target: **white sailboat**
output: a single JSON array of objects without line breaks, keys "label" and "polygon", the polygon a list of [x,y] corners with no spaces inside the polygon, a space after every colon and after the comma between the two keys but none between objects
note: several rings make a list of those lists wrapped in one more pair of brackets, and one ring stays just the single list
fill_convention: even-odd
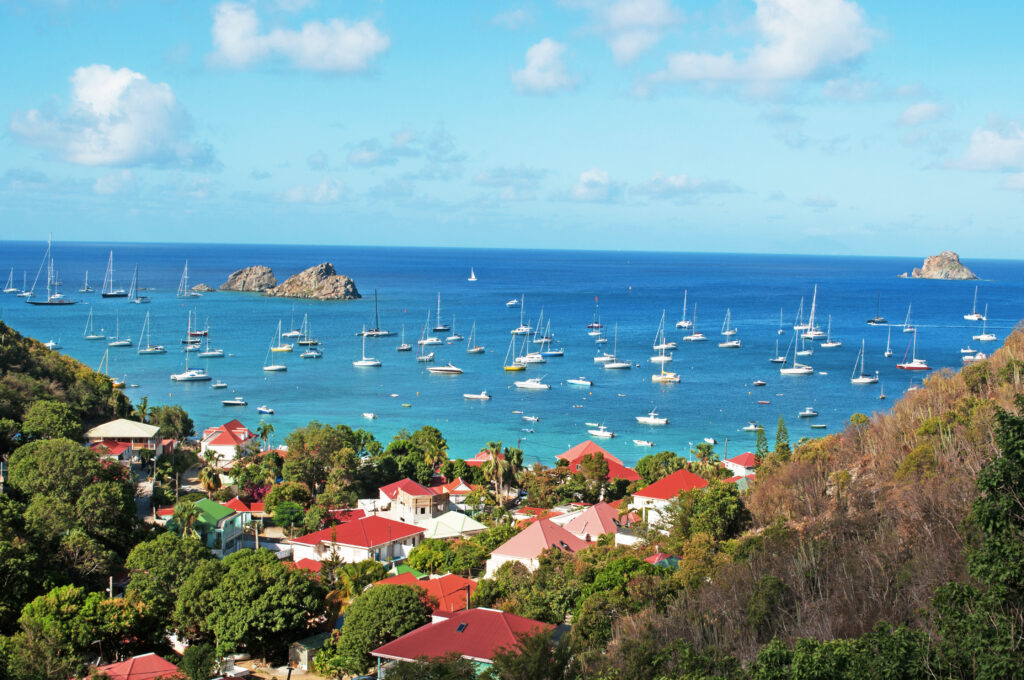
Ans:
[{"label": "white sailboat", "polygon": [[865,342],[862,338],[862,346],[856,360],[851,378],[851,383],[857,385],[870,384],[874,384],[879,381],[878,372],[873,375],[866,374],[864,370],[865,352]]},{"label": "white sailboat", "polygon": [[364,328],[361,334],[372,337],[388,337],[394,335],[393,332],[381,328],[379,320],[379,300],[376,288],[374,292],[375,310],[375,318],[373,327],[368,329]]},{"label": "white sailboat", "polygon": [[964,320],[976,321],[980,320],[985,321],[987,314],[979,314],[976,309],[978,290],[978,285],[975,288],[971,312],[963,316]]},{"label": "white sailboat", "polygon": [[114,378],[110,373],[109,348],[104,351],[104,353],[96,372],[106,375],[111,381],[113,387],[117,388],[121,388],[125,387],[125,382],[124,378]]},{"label": "white sailboat", "polygon": [[271,342],[265,357],[263,369],[264,372],[283,372],[287,371],[287,366],[282,363],[275,363],[270,360],[274,352],[274,342],[278,340],[280,336],[280,321],[279,323],[278,332],[274,337]]},{"label": "white sailboat", "polygon": [[[433,362],[435,357],[433,352],[427,353],[424,348],[429,344],[440,344],[440,341],[435,338],[429,338],[425,337],[429,326],[430,314],[430,310],[428,309],[427,321],[421,333],[421,337],[417,342],[419,350],[417,357],[417,362]],[[434,342],[427,342],[428,339],[436,341]]]},{"label": "white sailboat", "polygon": [[412,350],[412,345],[405,342],[404,331],[404,323],[401,330],[401,343],[397,346],[396,351],[403,352],[407,352]]},{"label": "white sailboat", "polygon": [[362,334],[362,346],[361,359],[352,362],[353,366],[358,367],[382,367],[382,362],[372,357],[367,357],[365,353],[366,335],[364,326],[364,331]]},{"label": "white sailboat", "polygon": [[128,292],[120,288],[115,288],[113,281],[113,251],[111,250],[109,255],[107,268],[105,273],[104,282],[101,291],[101,296],[107,298],[128,297]]},{"label": "white sailboat", "polygon": [[94,329],[94,319],[92,306],[90,307],[90,311],[84,331],[83,336],[84,340],[104,340],[106,336],[101,333],[97,334]]},{"label": "white sailboat", "polygon": [[813,367],[809,365],[800,363],[796,361],[795,343],[796,337],[794,334],[794,336],[787,351],[786,357],[788,357],[790,348],[794,349],[793,362],[792,366],[783,366],[780,370],[781,375],[813,375]]},{"label": "white sailboat", "polygon": [[783,364],[786,362],[786,357],[783,355],[779,355],[778,351],[779,347],[778,338],[776,338],[775,355],[768,360],[772,363]]},{"label": "white sailboat", "polygon": [[185,370],[179,374],[171,374],[170,379],[177,382],[199,382],[210,381],[212,378],[208,374],[205,369],[193,368],[189,368],[189,356],[186,352],[185,359]]},{"label": "white sailboat", "polygon": [[276,337],[277,344],[271,344],[270,351],[275,353],[288,352],[293,352],[293,345],[290,343],[286,343],[282,341],[283,336],[282,333],[282,323],[279,319]]},{"label": "white sailboat", "polygon": [[446,342],[450,344],[451,343],[458,342],[464,340],[464,337],[458,334],[455,330],[455,316],[453,313],[452,317],[451,328],[451,334],[446,338]]},{"label": "white sailboat", "polygon": [[783,310],[780,306],[780,312],[779,327],[777,330],[777,335],[782,335],[785,333],[783,325],[784,324],[783,319]]},{"label": "white sailboat", "polygon": [[818,340],[825,337],[825,333],[817,326],[816,321],[817,310],[816,303],[817,291],[818,287],[815,283],[810,311],[806,328],[801,335],[804,338],[810,340]]},{"label": "white sailboat", "polygon": [[731,311],[728,307],[727,310],[722,329],[721,334],[729,338],[728,340],[718,343],[718,348],[741,348],[741,341],[734,337],[738,331],[737,329],[731,327]]},{"label": "white sailboat", "polygon": [[188,260],[186,260],[183,271],[176,294],[176,297],[181,298],[194,298],[201,297],[200,293],[189,288],[188,281]]},{"label": "white sailboat", "polygon": [[687,300],[688,291],[684,289],[684,301],[681,321],[677,321],[675,325],[676,329],[688,329],[693,327],[693,321],[686,318]]},{"label": "white sailboat", "polygon": [[840,347],[842,344],[842,342],[838,340],[833,340],[831,337],[831,315],[829,315],[828,319],[828,324],[825,341],[819,345],[823,348],[831,348]]},{"label": "white sailboat", "polygon": [[985,313],[982,318],[983,322],[983,329],[981,334],[972,336],[972,339],[981,342],[987,342],[996,341],[997,339],[996,335],[991,333],[987,332],[987,313],[988,307],[986,304]]},{"label": "white sailboat", "polygon": [[473,267],[471,267],[471,270],[470,275],[467,280],[467,281],[471,282],[475,282],[478,280],[475,274]]},{"label": "white sailboat", "polygon": [[198,353],[198,357],[207,359],[214,358],[224,358],[225,354],[224,350],[219,348],[211,347],[210,342],[209,325],[206,327],[207,334],[205,338],[205,347]]},{"label": "white sailboat", "polygon": [[416,343],[421,346],[430,345],[441,345],[442,341],[436,337],[427,335],[427,330],[430,326],[431,311],[428,307],[428,311],[426,323],[421,334],[421,338]]},{"label": "white sailboat", "polygon": [[905,354],[903,362],[897,364],[897,368],[904,370],[931,370],[924,359],[916,357],[916,331],[914,331],[912,339],[911,347],[908,347],[908,352],[911,356],[911,360],[908,362]]},{"label": "white sailboat", "polygon": [[481,345],[476,344],[475,325],[475,320],[471,327],[471,331],[467,345],[467,353],[472,354],[480,354],[485,352],[485,347]]},{"label": "white sailboat", "polygon": [[[150,315],[149,311],[147,311],[142,329],[140,332],[140,343],[137,350],[137,354],[142,355],[147,355],[166,354],[165,346],[152,344],[150,336],[151,334]],[[144,337],[145,342],[141,341]]]},{"label": "white sailboat", "polygon": [[657,350],[655,351],[677,349],[678,347],[677,343],[673,341],[667,341],[665,334],[666,316],[665,309],[663,311],[652,349]]},{"label": "white sailboat", "polygon": [[[13,281],[13,267],[11,267],[8,279],[4,287],[2,292],[6,294],[15,293],[19,292],[17,287],[14,286]],[[87,272],[86,274],[86,281],[87,279]]]},{"label": "white sailboat", "polygon": [[908,309],[905,321],[903,325],[903,333],[916,333],[916,328],[910,325],[910,320],[911,310],[912,304],[908,304]]},{"label": "white sailboat", "polygon": [[[282,333],[281,337],[290,339],[303,337],[304,325],[298,329],[294,324],[295,313],[294,315],[295,308],[292,304],[291,312],[290,327],[289,331]],[[304,319],[303,324],[305,324],[308,315],[304,315]]]},{"label": "white sailboat", "polygon": [[804,323],[803,316],[803,310],[805,297],[801,296],[796,320],[793,326],[793,331],[804,331],[809,329],[809,325]]},{"label": "white sailboat", "polygon": [[437,295],[437,315],[436,313],[437,325],[433,329],[434,332],[447,332],[451,330],[449,326],[441,321],[441,303],[440,292]]},{"label": "white sailboat", "polygon": [[[19,293],[18,297],[27,297],[26,303],[36,306],[65,306],[77,304],[77,301],[70,300],[58,291],[60,284],[56,271],[52,254],[52,241],[48,239],[47,249],[35,279],[31,290],[26,293]],[[46,299],[33,299],[35,287],[40,274],[45,267],[46,273]]]},{"label": "white sailboat", "polygon": [[80,293],[91,293],[95,292],[93,288],[89,285],[88,278],[88,270],[85,270],[84,281],[83,286],[79,290]]},{"label": "white sailboat", "polygon": [[519,326],[511,331],[511,335],[529,335],[532,331],[532,326],[528,323],[524,321],[525,307],[525,294],[522,294],[522,302],[520,306],[520,322]]},{"label": "white sailboat", "polygon": [[697,311],[697,304],[695,303],[693,310],[693,314],[690,326],[691,333],[683,337],[683,341],[690,342],[698,342],[707,340],[706,336],[702,333],[696,330]]},{"label": "white sailboat", "polygon": [[892,327],[891,325],[888,327],[887,342],[886,348],[884,353],[884,357],[888,358],[892,357],[894,352],[891,348],[891,331]]},{"label": "white sailboat", "polygon": [[126,347],[132,347],[132,340],[129,338],[121,338],[119,334],[119,313],[116,311],[115,334],[114,339],[108,343],[108,346],[117,348]]},{"label": "white sailboat", "polygon": [[27,287],[27,274],[23,269],[23,283],[22,287],[20,291],[16,293],[17,297],[24,297],[28,298],[33,296],[33,292]]},{"label": "white sailboat", "polygon": [[598,312],[598,297],[595,295],[594,302],[594,312],[593,321],[586,326],[591,331],[598,331],[596,332],[589,332],[588,335],[594,336],[600,334],[600,330],[602,326]]},{"label": "white sailboat", "polygon": [[321,345],[320,340],[312,336],[310,324],[308,320],[308,314],[304,314],[299,337],[298,335],[297,345],[305,347],[313,347]]},{"label": "white sailboat", "polygon": [[139,304],[147,304],[151,302],[150,297],[139,295],[138,280],[138,266],[136,263],[130,285],[128,297],[130,303]]},{"label": "white sailboat", "polygon": [[617,356],[617,324],[616,322],[614,332],[614,338],[612,358],[610,361],[604,362],[603,368],[610,370],[627,370],[632,368],[632,363],[627,361],[620,360]]}]

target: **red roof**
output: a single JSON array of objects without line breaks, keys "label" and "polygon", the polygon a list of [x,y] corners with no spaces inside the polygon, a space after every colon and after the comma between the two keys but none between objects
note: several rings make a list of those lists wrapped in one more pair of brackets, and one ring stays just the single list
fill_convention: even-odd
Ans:
[{"label": "red roof", "polygon": [[170,507],[158,508],[155,514],[159,517],[169,517],[173,516],[174,510],[174,506],[168,506]]},{"label": "red roof", "polygon": [[249,505],[248,507],[237,495],[227,502],[223,503],[223,505],[237,512],[251,512]]},{"label": "red roof", "polygon": [[454,480],[437,486],[430,487],[436,493],[447,493],[451,496],[456,495],[467,495],[472,492],[481,489],[480,485],[473,485],[466,482],[459,477]]},{"label": "red roof", "polygon": [[740,475],[731,477],[723,480],[724,482],[731,483],[735,483],[743,479],[754,479],[756,475],[754,474],[750,474],[748,475]]},{"label": "red roof", "polygon": [[757,456],[750,452],[746,452],[744,453],[729,459],[726,461],[747,468],[754,468],[758,466]]},{"label": "red roof", "polygon": [[235,419],[219,427],[206,429],[203,433],[203,440],[207,445],[222,446],[238,446],[244,444],[244,442],[256,437],[256,435],[245,427],[241,422]]},{"label": "red roof", "polygon": [[707,487],[708,481],[684,469],[680,469],[656,482],[635,492],[634,497],[641,497],[668,500],[674,498],[681,492]]},{"label": "red roof", "polygon": [[125,661],[98,667],[96,670],[114,680],[150,680],[160,677],[185,677],[178,667],[154,653],[150,653],[129,658]]},{"label": "red roof", "polygon": [[379,490],[388,498],[394,500],[400,490],[405,492],[412,496],[432,496],[437,495],[437,492],[414,481],[408,478],[406,478],[379,488]]},{"label": "red roof", "polygon": [[366,548],[370,548],[424,533],[423,528],[374,515],[327,528],[291,540],[295,543],[315,546],[322,542]]},{"label": "red roof", "polygon": [[348,508],[343,508],[339,509],[329,509],[328,513],[331,518],[340,522],[346,522],[364,518],[366,514],[365,510],[358,508],[354,509]]},{"label": "red roof", "polygon": [[494,554],[525,559],[535,559],[544,551],[552,547],[575,552],[588,546],[588,544],[554,523],[549,519],[538,519],[521,532],[491,552]]},{"label": "red roof", "polygon": [[620,527],[628,525],[640,519],[633,513],[628,513],[620,519],[618,510],[609,504],[601,502],[585,510],[564,525],[565,529],[576,536],[589,536],[595,539],[602,534],[616,534]]},{"label": "red roof", "polygon": [[90,444],[89,447],[95,451],[101,448],[105,448],[109,451],[109,455],[118,456],[127,450],[132,448],[131,444],[129,443],[112,440],[104,440]]},{"label": "red roof", "polygon": [[260,501],[259,502],[253,501],[249,506],[251,512],[258,513],[264,513],[264,502]]},{"label": "red roof", "polygon": [[569,464],[585,455],[600,452],[609,463],[613,461],[619,465],[624,466],[623,462],[592,441],[588,440],[575,446],[556,456],[560,460],[566,460]]},{"label": "red roof", "polygon": [[[481,450],[474,458],[466,460],[467,465],[475,467],[481,466],[492,459],[492,453],[486,450]],[[504,460],[505,456],[501,453],[496,453],[498,460]]]},{"label": "red roof", "polygon": [[[605,454],[605,459],[608,465],[608,479],[623,479],[629,481],[637,481],[642,477],[634,470],[622,464],[608,454]],[[568,468],[575,473],[580,473],[580,468],[583,457],[580,456],[570,462]]]},{"label": "red roof", "polygon": [[414,660],[421,656],[438,657],[453,653],[475,660],[490,662],[498,650],[515,648],[518,644],[517,635],[529,634],[539,630],[551,630],[553,625],[491,609],[476,608],[458,612],[444,620],[423,626],[374,650],[372,655],[392,659]]},{"label": "red roof", "polygon": [[449,574],[436,578],[417,579],[413,572],[405,572],[398,575],[392,576],[376,582],[372,585],[383,585],[387,584],[416,586],[425,590],[427,594],[437,601],[437,605],[434,609],[434,614],[449,614],[465,609],[467,605],[467,587],[471,596],[476,587],[476,582],[455,574]]},{"label": "red roof", "polygon": [[303,558],[294,563],[297,568],[317,573],[319,573],[322,567],[322,563],[308,558]]}]

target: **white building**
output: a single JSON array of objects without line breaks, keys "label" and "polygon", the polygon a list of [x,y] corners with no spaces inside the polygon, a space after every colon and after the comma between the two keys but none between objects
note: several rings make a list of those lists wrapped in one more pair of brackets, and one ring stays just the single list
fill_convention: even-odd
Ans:
[{"label": "white building", "polygon": [[293,549],[293,559],[297,562],[302,559],[310,559],[318,562],[333,557],[348,562],[356,562],[371,559],[381,562],[387,562],[406,558],[411,550],[423,540],[424,528],[396,521],[380,516],[369,516],[331,527],[288,541]]}]

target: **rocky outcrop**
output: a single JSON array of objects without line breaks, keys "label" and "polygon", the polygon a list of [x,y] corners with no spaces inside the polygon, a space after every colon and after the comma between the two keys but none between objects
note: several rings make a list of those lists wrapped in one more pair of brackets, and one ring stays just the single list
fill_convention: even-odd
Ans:
[{"label": "rocky outcrop", "polygon": [[252,292],[264,292],[277,287],[277,281],[271,269],[265,266],[258,265],[239,270],[232,273],[224,284],[220,286],[220,290],[225,291]]},{"label": "rocky outcrop", "polygon": [[338,274],[331,263],[321,263],[289,278],[279,286],[265,292],[267,296],[327,300],[349,300],[362,298],[353,282],[349,277]]},{"label": "rocky outcrop", "polygon": [[208,293],[215,292],[215,289],[204,283],[200,283],[192,287],[191,290],[195,292]]},{"label": "rocky outcrop", "polygon": [[[974,280],[979,278],[960,262],[958,254],[951,251],[944,251],[937,255],[930,256],[925,259],[922,267],[913,269],[909,276],[911,278],[950,280]],[[907,272],[899,275],[903,278],[908,278]]]}]

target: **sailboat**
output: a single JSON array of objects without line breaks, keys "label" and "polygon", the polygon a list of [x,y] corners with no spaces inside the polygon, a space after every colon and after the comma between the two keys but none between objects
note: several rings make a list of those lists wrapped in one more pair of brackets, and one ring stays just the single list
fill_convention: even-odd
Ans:
[{"label": "sailboat", "polygon": [[197,355],[201,358],[224,358],[225,354],[223,349],[217,348],[211,348],[210,345],[209,324],[207,324],[207,332],[205,346]]},{"label": "sailboat", "polygon": [[304,314],[302,325],[300,329],[300,335],[298,336],[297,345],[305,347],[315,347],[321,344],[320,340],[311,335],[311,326],[308,320],[308,314]]},{"label": "sailboat", "polygon": [[273,363],[270,358],[275,352],[286,351],[291,351],[291,345],[287,345],[289,350],[280,350],[281,344],[275,346],[275,342],[280,343],[281,331],[281,321],[279,320],[276,334],[272,339],[265,357],[263,372],[282,372],[287,371],[287,366],[282,363]]},{"label": "sailboat", "polygon": [[170,380],[178,382],[201,382],[212,380],[205,369],[195,368],[189,368],[189,353],[185,354],[185,369],[183,372],[171,375]]},{"label": "sailboat", "polygon": [[[296,328],[294,322],[295,315],[294,314],[295,308],[292,304],[289,330],[281,334],[281,337],[286,338],[300,338],[303,334],[303,328]],[[304,315],[304,324],[306,319],[309,315]]]},{"label": "sailboat", "polygon": [[188,260],[186,260],[183,271],[176,294],[176,297],[181,298],[193,298],[202,297],[199,292],[191,290],[188,285]]},{"label": "sailboat", "polygon": [[[801,335],[798,341],[801,348],[795,352],[796,356],[809,356],[813,355],[814,349],[807,347],[806,339]],[[796,346],[794,344],[794,349]]]},{"label": "sailboat", "polygon": [[129,302],[136,304],[147,304],[151,302],[150,298],[147,296],[142,296],[138,294],[138,265],[136,265],[133,274],[128,294]]},{"label": "sailboat", "polygon": [[869,325],[884,325],[888,323],[886,319],[880,315],[880,292],[879,290],[876,305],[876,316],[868,320],[865,322]]},{"label": "sailboat", "polygon": [[768,360],[772,363],[783,364],[786,362],[786,357],[782,355],[779,355],[778,351],[779,345],[777,337],[776,340],[775,355]]},{"label": "sailboat", "polygon": [[592,323],[587,324],[587,328],[593,331],[598,331],[598,333],[589,333],[589,335],[599,335],[599,331],[602,327],[599,316],[598,311],[598,298],[599,297],[595,296],[594,301],[594,314]]},{"label": "sailboat", "polygon": [[101,296],[105,298],[110,298],[127,297],[128,293],[123,289],[114,287],[113,280],[113,251],[111,250],[109,255],[108,264],[105,274],[104,281],[101,291]]},{"label": "sailboat", "polygon": [[741,340],[734,338],[738,330],[731,327],[731,311],[728,307],[727,310],[722,329],[721,334],[730,338],[731,339],[718,343],[719,348],[741,348]]},{"label": "sailboat", "polygon": [[777,330],[777,335],[783,335],[785,332],[783,326],[783,310],[780,306],[780,314],[779,327]]},{"label": "sailboat", "polygon": [[821,348],[831,348],[840,347],[843,343],[840,341],[831,339],[831,315],[829,315],[828,319],[828,324],[825,341],[820,344]]},{"label": "sailboat", "polygon": [[439,345],[443,343],[439,338],[425,334],[430,325],[431,310],[428,308],[427,320],[420,338],[416,343],[421,346],[428,345]]},{"label": "sailboat", "polygon": [[282,323],[279,319],[277,330],[277,345],[271,344],[270,351],[275,353],[284,352],[293,352],[293,344],[282,342],[281,339],[283,337],[281,331],[282,327]]},{"label": "sailboat", "polygon": [[471,267],[471,270],[470,275],[467,280],[467,281],[471,282],[475,282],[478,280],[475,274],[473,267]]},{"label": "sailboat", "polygon": [[452,327],[451,333],[446,339],[446,343],[451,343],[458,342],[464,340],[464,337],[458,334],[454,331],[455,325],[455,316],[453,313],[452,318],[451,329]]},{"label": "sailboat", "polygon": [[86,340],[101,340],[105,339],[105,335],[96,333],[94,329],[94,323],[93,310],[90,306],[90,311],[84,331],[83,338]]},{"label": "sailboat", "polygon": [[[142,355],[166,354],[166,350],[164,346],[160,345],[152,345],[150,335],[151,331],[150,324],[150,313],[147,311],[142,329],[140,332],[140,344],[137,350],[137,354]],[[142,338],[145,338],[145,343],[142,342]]]},{"label": "sailboat", "polygon": [[437,325],[433,329],[434,332],[446,332],[450,331],[450,326],[444,324],[441,320],[441,309],[440,292],[437,295]]},{"label": "sailboat", "polygon": [[871,384],[876,384],[879,380],[877,370],[874,375],[869,375],[864,372],[865,349],[865,342],[862,338],[862,346],[856,360],[851,378],[851,383],[856,385]]},{"label": "sailboat", "polygon": [[382,362],[372,357],[367,357],[365,353],[366,335],[364,326],[364,331],[362,334],[362,346],[361,359],[352,362],[353,366],[360,367],[378,367],[382,366]]},{"label": "sailboat", "polygon": [[16,293],[17,297],[31,297],[34,295],[32,291],[28,289],[27,284],[27,274],[23,269],[23,282],[22,289]]},{"label": "sailboat", "polygon": [[678,373],[666,371],[663,364],[660,372],[652,375],[652,382],[657,383],[679,383],[681,379]]},{"label": "sailboat", "polygon": [[888,328],[887,340],[887,344],[886,349],[884,353],[884,357],[889,358],[893,356],[893,351],[891,348],[891,331],[892,327],[891,324]]},{"label": "sailboat", "polygon": [[[58,290],[58,286],[52,254],[52,241],[48,239],[47,249],[44,256],[44,260],[37,272],[36,279],[26,301],[30,304],[37,306],[64,306],[76,304],[78,302],[65,298]],[[33,298],[36,283],[44,264],[46,268],[46,298],[37,300]]]},{"label": "sailboat", "polygon": [[797,317],[793,327],[793,331],[804,331],[809,329],[809,325],[804,323],[803,318],[804,297],[802,296],[800,300]]},{"label": "sailboat", "polygon": [[[542,306],[538,321],[538,325],[534,332],[533,341],[534,344],[545,344],[550,342],[552,338],[548,334],[544,332],[544,327],[543,323],[544,319],[544,309]],[[550,328],[550,321],[547,327]]]},{"label": "sailboat", "polygon": [[[80,293],[91,293],[95,292],[93,288],[89,285],[88,280],[88,271],[86,269],[83,286],[79,290]],[[5,290],[4,292],[10,292]]]},{"label": "sailboat", "polygon": [[972,309],[970,313],[963,316],[965,320],[977,321],[980,320],[985,321],[987,314],[981,314],[977,313],[976,307],[978,291],[978,286],[975,286],[974,297],[972,305]]},{"label": "sailboat", "polygon": [[515,363],[526,365],[529,364],[542,364],[546,363],[546,359],[538,352],[531,352],[527,351],[529,340],[529,336],[525,335],[521,346],[520,353],[515,359]]},{"label": "sailboat", "polygon": [[119,335],[119,312],[116,312],[115,336],[113,340],[107,344],[110,347],[132,347],[132,342],[130,338],[121,338]]},{"label": "sailboat", "polygon": [[611,370],[624,370],[632,368],[632,364],[627,361],[621,361],[617,356],[617,322],[614,329],[613,358],[611,361],[604,362],[604,368]]},{"label": "sailboat", "polygon": [[412,345],[405,342],[404,327],[403,323],[401,331],[401,341],[400,345],[396,349],[397,351],[402,352],[412,351]]},{"label": "sailboat", "polygon": [[560,357],[564,356],[564,349],[561,347],[552,347],[551,344],[553,337],[551,333],[551,322],[549,318],[546,330],[543,335],[546,340],[542,346],[541,355],[545,357]]},{"label": "sailboat", "polygon": [[520,322],[519,326],[511,331],[511,334],[516,335],[528,335],[532,332],[532,328],[530,324],[524,322],[525,304],[525,293],[522,297],[522,302],[520,306]]},{"label": "sailboat", "polygon": [[696,330],[697,308],[696,302],[693,309],[693,315],[690,324],[691,333],[688,335],[683,337],[683,341],[690,342],[706,341],[707,339],[704,334]]},{"label": "sailboat", "polygon": [[787,350],[786,358],[788,357],[790,348],[794,349],[793,362],[792,366],[783,366],[780,370],[781,375],[813,375],[813,367],[809,365],[800,363],[796,361],[796,357],[795,346],[796,336],[794,335]]},{"label": "sailboat", "polygon": [[665,317],[665,310],[663,310],[652,348],[658,351],[658,354],[650,358],[651,363],[665,364],[672,361],[672,354],[666,354],[667,348],[676,349],[678,345],[674,342],[667,342],[664,335]]},{"label": "sailboat", "polygon": [[686,318],[687,300],[688,291],[684,289],[684,301],[682,315],[682,319],[676,322],[675,327],[678,329],[688,329],[693,327],[693,321]]},{"label": "sailboat", "polygon": [[516,362],[514,355],[515,347],[515,336],[513,335],[510,339],[510,344],[503,363],[504,370],[508,372],[516,372],[525,370],[525,365]]},{"label": "sailboat", "polygon": [[[2,292],[6,294],[14,293],[18,293],[18,288],[15,287],[13,283],[13,266],[10,270],[9,277],[4,287]],[[86,275],[87,278],[87,272]]]},{"label": "sailboat", "polygon": [[908,304],[908,309],[905,321],[903,325],[903,333],[916,333],[916,328],[910,325],[910,320],[911,310],[912,304]]},{"label": "sailboat", "polygon": [[368,329],[364,327],[363,331],[360,334],[371,337],[386,337],[394,335],[394,333],[388,330],[382,329],[379,322],[379,302],[377,290],[375,288],[374,295],[375,318],[373,327]]},{"label": "sailboat", "polygon": [[818,287],[815,283],[810,311],[806,328],[801,336],[809,340],[817,340],[825,337],[825,333],[817,326],[816,321],[817,310],[816,303],[817,291]]},{"label": "sailboat", "polygon": [[981,334],[972,336],[972,339],[981,342],[986,342],[995,341],[997,338],[995,334],[989,333],[987,331],[987,304],[985,308],[985,313],[982,317],[983,323],[983,329]]},{"label": "sailboat", "polygon": [[468,342],[467,353],[472,354],[479,354],[484,353],[485,347],[481,345],[475,344],[476,340],[475,329],[475,322],[473,322]]},{"label": "sailboat", "polygon": [[[911,345],[905,353],[903,362],[897,364],[897,368],[904,370],[931,370],[924,359],[916,357],[916,329],[913,333]],[[905,360],[908,352],[911,356],[911,361]]]}]

